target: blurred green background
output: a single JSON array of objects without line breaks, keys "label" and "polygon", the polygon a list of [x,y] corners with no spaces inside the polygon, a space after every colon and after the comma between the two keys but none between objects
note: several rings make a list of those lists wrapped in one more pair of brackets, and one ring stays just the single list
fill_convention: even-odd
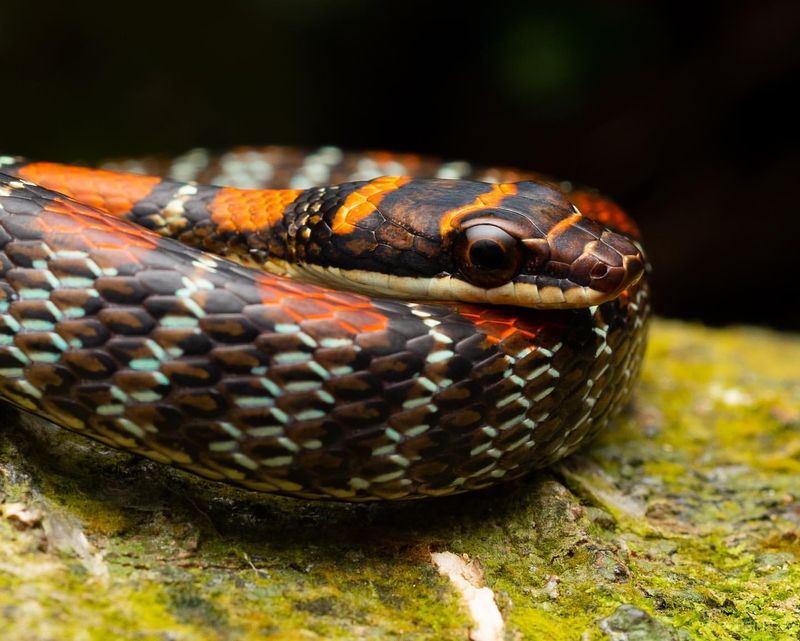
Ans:
[{"label": "blurred green background", "polygon": [[94,161],[111,156],[183,152],[198,145],[221,149],[239,144],[279,143],[391,149],[535,169],[597,187],[620,201],[641,223],[655,269],[656,307],[662,315],[702,320],[710,324],[753,323],[800,330],[800,230],[794,196],[800,180],[800,99],[800,3],[775,0],[740,2],[509,2],[479,3],[343,0],[229,0],[219,3],[94,2],[66,3],[5,1],[0,12],[2,151],[43,159]]}]

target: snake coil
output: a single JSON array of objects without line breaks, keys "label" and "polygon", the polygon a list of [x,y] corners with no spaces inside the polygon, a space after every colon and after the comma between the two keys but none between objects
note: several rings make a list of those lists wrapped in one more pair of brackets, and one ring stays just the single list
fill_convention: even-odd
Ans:
[{"label": "snake coil", "polygon": [[[216,158],[198,150],[167,165],[155,160],[132,161],[98,170],[0,157],[0,399],[101,442],[210,478],[254,490],[303,497],[351,500],[404,499],[464,492],[520,476],[569,454],[608,423],[628,397],[642,360],[649,312],[648,287],[636,225],[612,203],[591,192],[558,187],[535,175],[384,154],[350,155],[328,148],[310,154],[279,148],[237,150]],[[394,285],[432,293],[434,301],[389,299]],[[371,295],[329,289],[330,278],[349,276]],[[124,173],[123,168],[192,181]],[[522,296],[533,301],[531,309],[516,304]]]}]

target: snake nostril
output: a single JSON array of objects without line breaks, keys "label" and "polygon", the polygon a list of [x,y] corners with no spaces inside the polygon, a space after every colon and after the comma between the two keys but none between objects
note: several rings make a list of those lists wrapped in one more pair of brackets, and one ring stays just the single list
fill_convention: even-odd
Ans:
[{"label": "snake nostril", "polygon": [[603,278],[608,274],[609,269],[607,265],[603,263],[598,263],[592,268],[590,272],[590,276],[594,279],[598,279]]}]

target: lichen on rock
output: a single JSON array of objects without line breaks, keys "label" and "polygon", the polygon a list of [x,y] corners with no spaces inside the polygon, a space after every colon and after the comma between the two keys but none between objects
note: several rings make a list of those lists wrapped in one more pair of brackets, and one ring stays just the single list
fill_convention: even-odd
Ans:
[{"label": "lichen on rock", "polygon": [[601,640],[608,639],[798,639],[800,626],[800,337],[752,329],[715,330],[680,323],[655,321],[642,380],[631,408],[591,445],[554,468],[487,491],[421,502],[365,505],[325,504],[249,494],[200,480],[153,463],[113,451],[5,408],[0,433],[0,630],[14,641],[121,639],[151,640],[260,639],[469,639],[477,628],[454,583],[433,566],[431,554],[451,554],[480,566],[480,588],[489,588],[503,620],[505,639]]}]

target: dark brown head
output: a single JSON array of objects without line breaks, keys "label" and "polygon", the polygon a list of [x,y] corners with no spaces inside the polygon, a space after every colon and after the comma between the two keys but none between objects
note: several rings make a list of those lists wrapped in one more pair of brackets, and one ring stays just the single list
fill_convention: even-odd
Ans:
[{"label": "dark brown head", "polygon": [[361,187],[330,216],[331,242],[325,252],[328,265],[320,270],[310,264],[302,268],[314,271],[316,280],[374,294],[397,297],[515,305],[539,308],[563,308],[592,306],[614,298],[641,277],[644,265],[642,253],[632,240],[582,215],[559,190],[549,184],[532,182],[490,184],[471,181],[380,178]]}]

